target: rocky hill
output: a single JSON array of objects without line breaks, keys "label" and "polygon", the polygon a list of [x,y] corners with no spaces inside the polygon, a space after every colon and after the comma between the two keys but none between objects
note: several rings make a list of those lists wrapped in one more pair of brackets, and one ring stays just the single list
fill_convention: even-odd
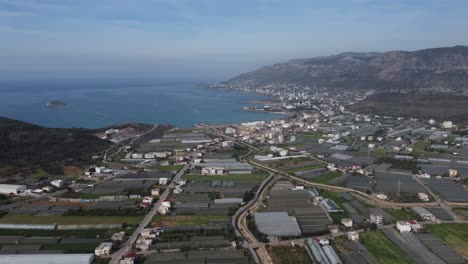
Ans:
[{"label": "rocky hill", "polygon": [[286,63],[277,64],[263,67],[257,70],[236,76],[227,82],[232,84],[239,83],[247,84],[253,88],[275,83],[294,83],[316,87],[324,87],[354,89],[368,89],[387,90],[394,89],[441,88],[448,88],[454,91],[468,91],[468,46],[456,46],[445,48],[436,48],[413,51],[393,51],[382,53],[354,53],[350,52],[332,56],[292,60]]},{"label": "rocky hill", "polygon": [[[93,156],[101,154],[115,143],[103,138],[104,131],[113,128],[123,132],[122,139],[118,142],[126,142],[135,136],[143,133],[153,128],[153,125],[141,124],[122,124],[110,127],[99,129],[59,128],[48,128],[16,120],[0,117],[0,175],[6,176],[17,173],[26,174],[37,169],[41,169],[51,174],[59,174],[63,173],[64,165],[89,165]],[[171,126],[159,126],[147,135],[159,137]]]},{"label": "rocky hill", "polygon": [[77,163],[89,161],[91,157],[103,151],[112,144],[110,141],[101,139],[94,135],[95,131],[86,129],[68,129],[48,128],[6,118],[0,118],[0,164],[5,167],[9,168],[11,172],[18,170],[22,171],[40,168],[52,174],[59,173],[64,163]]}]

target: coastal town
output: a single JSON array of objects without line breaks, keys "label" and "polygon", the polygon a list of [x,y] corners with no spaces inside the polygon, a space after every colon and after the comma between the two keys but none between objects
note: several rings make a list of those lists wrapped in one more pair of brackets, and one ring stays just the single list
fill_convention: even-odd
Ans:
[{"label": "coastal town", "polygon": [[[113,145],[87,166],[70,168],[62,177],[43,173],[11,179],[0,179],[0,254],[10,258],[53,259],[58,263],[382,263],[468,263],[468,129],[462,124],[448,120],[420,119],[413,117],[366,115],[350,111],[347,106],[363,99],[369,94],[354,92],[342,93],[293,85],[277,85],[254,90],[271,98],[261,105],[245,110],[284,113],[284,119],[220,125],[199,124],[191,129],[165,128],[162,134],[153,134],[158,124],[142,133],[130,136],[118,129],[110,129],[95,136],[112,141]],[[244,90],[243,84],[228,89]]]}]

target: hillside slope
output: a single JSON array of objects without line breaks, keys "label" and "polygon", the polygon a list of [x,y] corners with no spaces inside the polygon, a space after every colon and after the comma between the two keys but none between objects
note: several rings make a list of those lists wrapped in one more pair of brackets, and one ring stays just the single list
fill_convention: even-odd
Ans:
[{"label": "hillside slope", "polygon": [[354,53],[350,52],[332,56],[292,60],[288,62],[264,67],[254,71],[239,75],[231,79],[227,83],[242,83],[254,88],[275,83],[294,83],[316,87],[326,87],[352,89],[378,89],[382,90],[395,89],[411,89],[437,87],[448,88],[457,91],[467,90],[468,84],[468,46],[453,46],[455,47],[426,49],[411,52],[405,51],[393,51],[382,53]]},{"label": "hillside slope", "polygon": [[94,135],[95,130],[79,129],[67,129],[47,128],[15,120],[0,117],[0,164],[12,168],[24,170],[30,169],[41,168],[50,173],[60,173],[61,165],[67,163],[78,163],[90,161],[92,156],[102,152],[112,144],[110,141],[101,139]]}]

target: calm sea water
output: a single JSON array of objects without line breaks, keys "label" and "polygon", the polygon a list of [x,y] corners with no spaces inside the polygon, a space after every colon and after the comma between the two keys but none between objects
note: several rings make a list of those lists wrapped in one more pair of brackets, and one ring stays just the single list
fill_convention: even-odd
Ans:
[{"label": "calm sea water", "polygon": [[[139,84],[112,82],[53,82],[41,81],[39,82],[0,82],[0,116],[12,118],[50,127],[73,127],[96,128],[124,122],[134,122],[168,124],[172,124],[178,127],[191,127],[197,123],[221,124],[280,118],[282,116],[266,113],[243,111],[243,106],[250,106],[245,101],[266,99],[264,97],[254,94],[222,91],[199,87],[193,83]],[[51,100],[63,100],[68,106],[61,108],[47,108],[46,103]]]}]

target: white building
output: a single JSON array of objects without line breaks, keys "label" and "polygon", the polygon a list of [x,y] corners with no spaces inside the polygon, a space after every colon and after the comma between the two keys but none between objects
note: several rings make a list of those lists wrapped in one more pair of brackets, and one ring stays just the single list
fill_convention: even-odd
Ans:
[{"label": "white building", "polygon": [[224,173],[225,172],[223,167],[204,167],[203,169],[202,167],[201,174],[204,175],[223,175]]},{"label": "white building", "polygon": [[159,185],[167,185],[169,180],[168,178],[159,178]]},{"label": "white building", "polygon": [[151,195],[154,196],[159,196],[160,194],[160,189],[156,188],[151,190]]},{"label": "white building", "polygon": [[231,127],[227,127],[225,130],[225,134],[235,134],[236,133],[236,129],[235,129]]},{"label": "white building", "polygon": [[355,231],[349,231],[348,233],[347,231],[347,236],[348,240],[353,240],[351,241],[359,240],[359,233]]},{"label": "white building", "polygon": [[375,225],[379,225],[383,224],[384,219],[382,215],[380,214],[370,214],[370,223],[377,224]]},{"label": "white building", "polygon": [[114,241],[123,241],[123,240],[125,236],[125,232],[123,231],[115,233],[111,236],[111,240]]},{"label": "white building", "polygon": [[343,218],[342,220],[341,218],[341,222],[345,227],[349,227],[348,228],[353,226],[353,222],[351,218]]},{"label": "white building", "polygon": [[9,194],[13,193],[14,194],[18,194],[23,192],[26,190],[26,186],[24,185],[5,184],[0,184],[0,193],[5,194]]},{"label": "white building", "polygon": [[425,193],[418,193],[418,197],[421,201],[428,202],[430,200],[428,195]]},{"label": "white building", "polygon": [[152,239],[148,239],[140,238],[136,241],[135,248],[140,250],[143,251],[149,251],[152,247],[153,240]]},{"label": "white building", "polygon": [[51,185],[56,187],[58,188],[62,188],[64,184],[64,181],[60,179],[56,180],[54,180],[50,182]]},{"label": "white building", "polygon": [[113,242],[102,242],[95,250],[95,255],[98,256],[109,256],[111,253],[113,245]]},{"label": "white building", "polygon": [[443,121],[442,126],[444,128],[452,128],[453,124],[452,121]]},{"label": "white building", "polygon": [[411,230],[411,226],[408,222],[404,221],[397,221],[396,227],[399,232],[410,232]]}]

